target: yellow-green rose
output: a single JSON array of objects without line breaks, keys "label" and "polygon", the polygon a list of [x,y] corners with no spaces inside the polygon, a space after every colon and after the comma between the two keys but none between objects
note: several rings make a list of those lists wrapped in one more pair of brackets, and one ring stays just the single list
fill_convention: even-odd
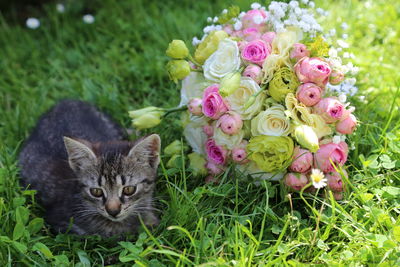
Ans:
[{"label": "yellow-green rose", "polygon": [[203,64],[210,55],[214,53],[217,49],[220,41],[228,37],[228,35],[225,31],[219,30],[221,31],[215,31],[211,33],[200,43],[195,52],[194,57],[197,62],[201,64]]},{"label": "yellow-green rose", "polygon": [[166,55],[172,58],[177,59],[183,59],[189,56],[189,51],[185,43],[181,40],[173,40],[169,45],[167,50],[166,51]]},{"label": "yellow-green rose", "polygon": [[293,93],[290,93],[286,95],[285,102],[288,116],[292,118],[296,124],[304,124],[314,128],[315,124],[314,118],[310,112],[309,108],[297,100]]},{"label": "yellow-green rose", "polygon": [[294,145],[293,141],[290,137],[274,136],[258,136],[250,139],[247,149],[249,159],[255,162],[258,168],[266,172],[273,172],[281,169],[287,167],[284,165],[288,165],[292,159],[293,149],[294,151]]},{"label": "yellow-green rose", "polygon": [[279,102],[283,101],[288,93],[294,93],[300,84],[296,74],[287,67],[282,67],[275,72],[273,77],[269,84],[269,93],[273,99]]}]

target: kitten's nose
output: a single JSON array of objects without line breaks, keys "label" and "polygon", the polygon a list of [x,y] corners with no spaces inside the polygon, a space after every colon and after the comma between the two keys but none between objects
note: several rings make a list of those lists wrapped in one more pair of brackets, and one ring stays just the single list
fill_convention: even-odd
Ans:
[{"label": "kitten's nose", "polygon": [[115,217],[120,213],[121,209],[121,202],[117,199],[111,199],[107,201],[105,205],[105,208],[108,214],[114,217]]}]

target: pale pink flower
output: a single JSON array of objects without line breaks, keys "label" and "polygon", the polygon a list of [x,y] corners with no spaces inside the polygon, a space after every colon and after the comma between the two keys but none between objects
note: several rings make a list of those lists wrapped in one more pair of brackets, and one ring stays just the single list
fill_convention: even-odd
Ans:
[{"label": "pale pink flower", "polygon": [[274,32],[268,32],[264,34],[261,37],[262,40],[268,43],[272,44],[273,41],[276,36],[276,33]]},{"label": "pale pink flower", "polygon": [[298,61],[295,66],[295,71],[300,82],[305,83],[311,82],[316,84],[321,87],[325,87],[329,79],[331,73],[331,69],[328,63],[319,58],[314,58],[304,57]]},{"label": "pale pink flower", "polygon": [[338,85],[339,84],[344,80],[345,76],[343,72],[337,70],[333,70],[330,76],[329,80],[330,84],[334,85]]},{"label": "pale pink flower", "polygon": [[298,146],[294,148],[293,161],[289,168],[292,171],[301,173],[305,173],[309,171],[312,167],[313,161],[313,156],[312,154],[309,150],[303,149]]},{"label": "pale pink flower", "polygon": [[221,95],[219,93],[219,85],[218,87],[217,83],[206,88],[203,95],[202,106],[202,111],[204,115],[215,120],[219,118],[222,114],[229,110],[228,106],[225,102]]},{"label": "pale pink flower", "polygon": [[314,158],[314,164],[315,168],[319,168],[321,170],[326,173],[335,171],[335,167],[331,164],[331,160],[336,166],[343,166],[347,160],[347,155],[348,151],[347,144],[345,146],[345,142],[338,143],[340,144],[331,143],[320,145],[319,150],[315,153]]},{"label": "pale pink flower", "polygon": [[266,58],[270,55],[271,51],[271,45],[261,40],[255,40],[246,44],[242,51],[241,52],[241,57],[246,61],[254,63],[260,65],[262,65]]},{"label": "pale pink flower", "polygon": [[313,83],[307,83],[300,85],[297,90],[296,96],[298,100],[307,106],[313,106],[318,103],[321,99],[322,90],[320,87]]},{"label": "pale pink flower", "polygon": [[[326,174],[327,181],[327,185],[329,189],[335,192],[342,192],[345,188],[345,186],[343,182],[341,174],[337,172],[331,172]],[[344,170],[342,170],[346,178],[347,176],[347,172]]]},{"label": "pale pink flower", "polygon": [[215,164],[221,165],[225,164],[228,152],[228,151],[223,148],[222,146],[218,146],[213,139],[211,139],[211,138],[207,140],[205,146],[206,151],[208,160],[210,163],[210,161]]},{"label": "pale pink flower", "polygon": [[202,106],[201,108],[202,103],[202,99],[198,98],[194,98],[190,100],[188,104],[188,109],[191,114],[198,116],[202,115]]},{"label": "pale pink flower", "polygon": [[284,180],[285,185],[294,190],[295,191],[299,191],[303,188],[309,183],[308,179],[305,174],[299,173],[289,173],[285,175]]},{"label": "pale pink flower", "polygon": [[228,112],[221,116],[218,120],[216,124],[216,127],[221,128],[221,129],[225,134],[232,135],[238,133],[241,129],[243,125],[243,121],[238,113],[232,111],[228,111]]},{"label": "pale pink flower", "polygon": [[246,67],[243,72],[242,75],[246,77],[250,77],[252,79],[257,83],[259,84],[261,83],[262,73],[262,69],[257,65],[255,65],[251,64]]},{"label": "pale pink flower", "polygon": [[290,54],[290,58],[293,59],[295,59],[297,61],[304,57],[308,57],[310,56],[310,52],[304,44],[299,43],[295,43],[293,46],[293,48]]},{"label": "pale pink flower", "polygon": [[332,123],[337,121],[341,119],[345,111],[344,105],[339,101],[336,99],[332,97],[327,97],[329,98],[324,98],[319,101],[314,107],[314,111],[322,117],[327,123]]},{"label": "pale pink flower", "polygon": [[336,131],[342,134],[352,134],[355,129],[357,125],[357,121],[356,117],[352,114],[351,113],[348,117],[340,121],[336,124]]},{"label": "pale pink flower", "polygon": [[214,127],[210,125],[204,125],[203,128],[203,132],[209,137],[213,136],[214,132]]}]

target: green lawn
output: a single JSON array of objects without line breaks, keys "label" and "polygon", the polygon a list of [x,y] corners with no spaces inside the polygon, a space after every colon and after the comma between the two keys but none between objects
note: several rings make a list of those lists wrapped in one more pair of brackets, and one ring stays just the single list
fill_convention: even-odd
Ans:
[{"label": "green lawn", "polygon": [[[380,0],[360,1],[351,0],[333,1],[316,1],[332,12],[321,24],[327,29],[335,28],[342,35],[341,23],[345,22],[350,26],[346,31],[356,65],[360,67],[358,78],[359,93],[350,100],[357,106],[356,115],[362,123],[351,140],[356,145],[349,155],[349,178],[345,200],[338,202],[309,195],[286,194],[279,183],[266,183],[258,187],[241,181],[238,177],[224,176],[220,186],[204,185],[203,179],[193,177],[190,171],[183,168],[167,169],[160,167],[157,189],[158,207],[161,211],[162,221],[154,232],[143,231],[135,241],[117,242],[113,240],[103,240],[97,237],[82,238],[69,235],[52,235],[43,222],[41,209],[36,203],[33,192],[19,188],[16,160],[20,147],[41,114],[62,98],[77,98],[91,102],[108,112],[125,127],[131,127],[126,111],[151,105],[173,107],[179,103],[179,87],[168,80],[165,68],[167,60],[163,53],[171,39],[182,39],[191,43],[192,36],[200,36],[207,17],[216,15],[233,1],[204,1],[110,0],[106,1],[87,1],[89,7],[94,10],[96,21],[90,25],[82,23],[83,3],[73,0],[64,14],[57,13],[54,5],[46,5],[43,11],[31,11],[41,22],[41,27],[34,31],[0,16],[0,266],[98,266],[109,264],[147,266],[182,265],[225,266],[250,266],[259,265],[298,266],[309,264],[332,266],[400,266],[400,96],[400,73],[398,69],[400,56],[400,2]],[[152,131],[160,133],[164,145],[181,138],[179,115],[169,118]],[[241,9],[247,9],[252,1],[237,1]],[[366,96],[362,102],[358,96]],[[169,160],[163,156],[164,164]]]}]

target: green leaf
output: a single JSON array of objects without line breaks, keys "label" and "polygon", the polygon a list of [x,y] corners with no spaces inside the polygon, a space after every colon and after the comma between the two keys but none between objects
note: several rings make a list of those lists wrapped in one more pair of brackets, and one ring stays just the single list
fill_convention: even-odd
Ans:
[{"label": "green leaf", "polygon": [[16,208],[16,222],[25,225],[27,222],[29,218],[29,211],[26,207],[20,206]]},{"label": "green leaf", "polygon": [[13,241],[12,243],[15,248],[20,252],[22,253],[26,253],[27,249],[27,246],[24,244],[20,243],[16,241]]},{"label": "green leaf", "polygon": [[396,241],[400,242],[400,226],[397,226],[393,227],[393,235]]},{"label": "green leaf", "polygon": [[24,225],[21,223],[17,223],[14,228],[13,233],[13,240],[17,240],[21,238],[23,236],[25,229]]},{"label": "green leaf", "polygon": [[44,244],[40,242],[36,242],[32,248],[32,250],[41,252],[45,257],[49,259],[53,258],[53,255],[49,248]]},{"label": "green leaf", "polygon": [[89,266],[91,265],[90,262],[89,258],[86,252],[81,250],[77,251],[77,254],[79,258],[81,263],[85,266]]},{"label": "green leaf", "polygon": [[42,228],[44,224],[44,220],[41,218],[35,218],[31,221],[30,221],[27,227],[28,231],[32,234],[34,234],[40,231]]},{"label": "green leaf", "polygon": [[13,200],[13,208],[16,208],[23,205],[25,203],[26,199],[23,197],[15,197]]},{"label": "green leaf", "polygon": [[57,255],[53,257],[54,263],[57,266],[70,266],[70,263],[68,257],[65,255]]}]

